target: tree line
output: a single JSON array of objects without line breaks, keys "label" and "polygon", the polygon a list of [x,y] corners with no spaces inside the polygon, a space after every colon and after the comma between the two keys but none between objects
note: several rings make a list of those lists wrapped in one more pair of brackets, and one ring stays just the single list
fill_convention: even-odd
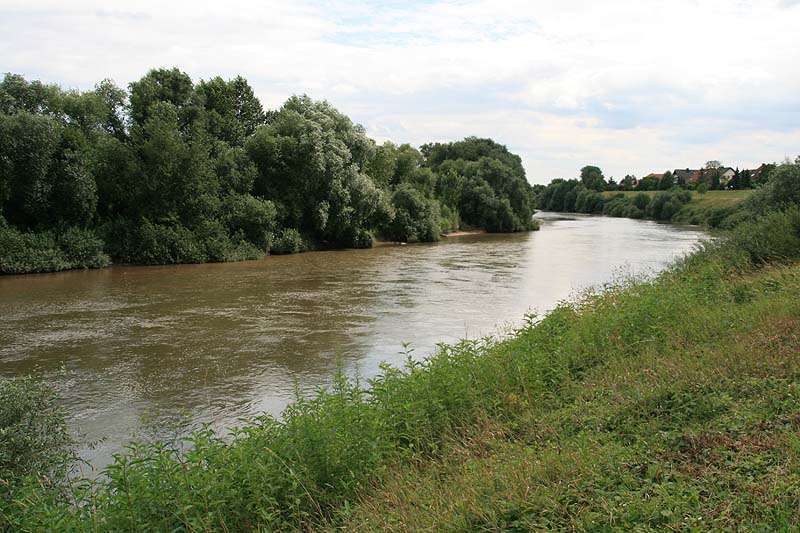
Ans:
[{"label": "tree line", "polygon": [[585,166],[581,169],[578,181],[587,189],[599,192],[636,191],[664,191],[676,188],[701,191],[729,189],[730,190],[743,190],[756,188],[761,186],[769,179],[769,175],[777,168],[776,164],[763,164],[757,177],[753,176],[750,170],[735,170],[732,177],[726,182],[722,181],[722,165],[717,161],[707,161],[703,168],[692,172],[697,174],[697,180],[693,182],[687,182],[685,178],[668,170],[662,174],[653,175],[637,179],[632,173],[617,181],[613,176],[607,179],[599,167],[592,165]]},{"label": "tree line", "polygon": [[[632,187],[632,177],[628,176],[618,184],[611,177],[607,182],[599,166],[584,166],[578,179],[554,179],[547,186],[537,185],[533,187],[536,206],[541,210],[590,214],[602,214],[615,217],[685,222],[716,227],[722,225],[731,227],[739,221],[729,218],[742,212],[734,205],[710,205],[704,208],[692,209],[687,207],[694,193],[702,193],[720,188],[719,183],[718,163],[713,161],[706,164],[706,168],[698,171],[703,179],[693,184],[677,183],[670,171],[661,178],[643,178]],[[783,165],[770,164],[762,166],[758,183],[751,182],[749,172],[736,172],[727,185],[731,189],[756,188],[773,191],[780,180],[774,177],[778,171],[785,172],[785,168],[796,169],[800,163],[800,156],[794,162],[788,161]],[[785,184],[777,186],[779,191],[793,186]],[[623,194],[628,191],[639,191],[639,194]],[[647,194],[648,191],[658,191],[654,194]]]},{"label": "tree line", "polygon": [[443,233],[461,228],[480,228],[494,233],[533,230],[533,195],[519,157],[491,139],[469,137],[459,142],[426,144],[418,149],[407,144],[375,143],[362,128],[327,102],[294,95],[277,110],[265,110],[244,77],[225,80],[220,77],[195,82],[177,68],[153,70],[123,90],[107,79],[90,91],[72,91],[7,73],[0,84],[0,273],[20,273],[103,266],[113,262],[155,264],[227,261],[259,258],[268,253],[292,253],[314,248],[369,247],[375,238],[409,242],[438,240]]}]

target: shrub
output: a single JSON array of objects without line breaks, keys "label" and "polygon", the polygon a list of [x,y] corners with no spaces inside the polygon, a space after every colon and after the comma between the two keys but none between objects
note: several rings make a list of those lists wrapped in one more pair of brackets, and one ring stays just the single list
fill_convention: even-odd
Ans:
[{"label": "shrub", "polygon": [[223,212],[222,219],[232,235],[239,234],[265,252],[270,249],[270,241],[274,230],[276,215],[276,208],[272,202],[256,198],[248,194],[230,194],[224,200],[222,206]]},{"label": "shrub", "polygon": [[440,202],[440,215],[441,231],[445,233],[458,230],[460,227],[460,216],[458,211],[445,204]]},{"label": "shrub", "polygon": [[191,231],[179,224],[172,225],[158,224],[145,219],[137,231],[137,238],[135,256],[138,262],[149,264],[200,263],[206,262],[206,255],[202,245]]},{"label": "shrub", "polygon": [[[394,241],[413,242],[430,242],[439,240],[442,233],[440,223],[439,202],[426,197],[411,185],[403,184],[396,189],[392,196],[392,202],[395,212],[395,218],[387,224],[383,231],[386,237]],[[484,220],[487,226],[494,226],[497,208],[486,210],[491,212],[491,217],[485,215]],[[499,200],[492,195],[490,200],[495,203]],[[491,222],[486,219],[492,218]]]},{"label": "shrub", "polygon": [[16,274],[38,272],[52,272],[66,269],[71,267],[50,233],[44,233],[22,232],[11,226],[0,228],[0,272],[6,274]]},{"label": "shrub", "polygon": [[43,384],[28,378],[20,379],[0,380],[0,508],[4,501],[26,476],[41,478],[47,477],[51,481],[57,482],[66,480],[66,467],[73,444],[65,422],[63,409],[53,391]]},{"label": "shrub", "polygon": [[727,239],[734,247],[747,253],[752,261],[757,264],[773,261],[787,261],[800,258],[800,207],[794,206],[785,211],[779,212],[773,212],[750,221],[738,224]]},{"label": "shrub", "polygon": [[63,252],[66,262],[70,263],[71,268],[98,268],[106,266],[110,263],[110,258],[103,252],[104,242],[92,230],[75,227],[70,227],[58,236],[57,240],[59,246]]},{"label": "shrub", "polygon": [[760,213],[765,213],[770,210],[786,208],[786,206],[800,204],[800,164],[787,164],[777,166],[770,174],[767,183],[751,195],[744,203],[744,207],[749,210]]},{"label": "shrub", "polygon": [[646,210],[649,203],[651,199],[649,195],[641,193],[634,196],[632,202],[635,207],[642,211]]},{"label": "shrub", "polygon": [[306,245],[299,231],[293,228],[285,228],[279,232],[272,244],[271,253],[276,254],[289,254],[298,253],[306,250]]}]

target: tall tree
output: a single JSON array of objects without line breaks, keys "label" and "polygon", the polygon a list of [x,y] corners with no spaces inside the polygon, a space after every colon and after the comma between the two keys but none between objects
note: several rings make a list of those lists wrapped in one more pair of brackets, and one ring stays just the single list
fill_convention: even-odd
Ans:
[{"label": "tall tree", "polygon": [[597,189],[599,182],[605,182],[602,170],[598,166],[587,165],[582,168],[580,172],[580,180],[584,187],[591,189]]}]

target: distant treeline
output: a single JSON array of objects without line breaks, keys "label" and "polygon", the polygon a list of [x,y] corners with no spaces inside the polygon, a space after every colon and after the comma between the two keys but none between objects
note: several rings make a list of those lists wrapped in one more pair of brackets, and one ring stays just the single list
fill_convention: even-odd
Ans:
[{"label": "distant treeline", "polygon": [[[732,228],[741,221],[747,211],[734,202],[716,202],[712,198],[702,206],[689,206],[695,195],[702,195],[710,189],[703,183],[692,185],[692,190],[673,182],[671,174],[666,173],[661,186],[654,188],[650,186],[658,181],[650,183],[640,180],[639,185],[645,183],[645,187],[633,189],[624,187],[620,189],[612,180],[606,182],[599,167],[587,166],[582,169],[580,179],[554,179],[547,186],[539,185],[534,186],[535,203],[539,210],[593,214],[603,214],[609,216],[700,224],[715,227]],[[800,161],[799,156],[793,165],[764,165],[766,171],[762,173],[762,181],[757,184],[757,188],[769,190],[756,197],[763,197],[768,194],[780,195],[782,191],[789,191],[792,186],[779,174],[789,168],[796,168]],[[720,191],[709,194],[723,195],[743,194],[730,191]],[[718,201],[722,196],[714,196]]]},{"label": "distant treeline", "polygon": [[[768,181],[769,175],[777,168],[777,164],[764,164],[755,171],[748,170],[730,169],[721,166],[720,161],[708,161],[703,168],[696,170],[676,171],[676,175],[670,171],[660,174],[654,174],[638,179],[633,175],[629,174],[617,182],[613,176],[607,179],[599,167],[590,165],[583,167],[580,172],[580,182],[585,188],[599,192],[636,191],[663,191],[677,188],[702,192],[709,190],[744,190],[758,188]],[[731,171],[730,178],[726,177],[725,170]]]},{"label": "distant treeline", "polygon": [[240,76],[226,81],[219,77],[197,83],[179,69],[155,69],[123,90],[106,79],[89,92],[68,91],[8,73],[0,84],[0,273],[37,272],[108,265],[109,261],[150,264],[213,262],[258,258],[268,253],[294,253],[310,248],[370,247],[375,237],[398,241],[435,241],[445,232],[467,227],[502,233],[534,229],[532,193],[519,157],[492,140],[471,137],[458,142],[426,144],[418,150],[410,145],[376,144],[361,127],[327,103],[293,95],[279,110],[265,111],[247,81]]},{"label": "distant treeline", "polygon": [[647,218],[657,220],[669,221],[687,204],[691,201],[692,193],[686,190],[677,189],[659,192],[654,195],[650,195],[643,192],[632,195],[621,193],[606,195],[585,187],[577,180],[565,180],[557,179],[538,192],[537,204],[542,210],[591,214],[603,214],[615,217],[624,217],[638,219]]}]

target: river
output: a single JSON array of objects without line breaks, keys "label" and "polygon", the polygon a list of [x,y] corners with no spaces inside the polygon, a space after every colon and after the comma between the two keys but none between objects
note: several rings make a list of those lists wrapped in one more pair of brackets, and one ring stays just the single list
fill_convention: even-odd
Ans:
[{"label": "river", "polygon": [[521,323],[526,312],[544,312],[584,287],[606,283],[618,276],[651,274],[694,247],[706,234],[697,229],[627,219],[543,213],[541,232],[450,237],[433,244],[381,246],[372,249],[316,252],[237,263],[153,267],[115,266],[100,270],[0,277],[0,377],[34,375],[52,383],[63,399],[71,428],[80,436],[82,457],[102,468],[142,424],[143,417],[162,425],[191,412],[194,423],[210,423],[217,428],[231,427],[238,418],[265,412],[278,416],[299,389],[303,394],[329,383],[339,363],[348,374],[375,375],[381,360],[400,365],[409,350],[417,358],[433,352],[437,343],[500,333]]}]

